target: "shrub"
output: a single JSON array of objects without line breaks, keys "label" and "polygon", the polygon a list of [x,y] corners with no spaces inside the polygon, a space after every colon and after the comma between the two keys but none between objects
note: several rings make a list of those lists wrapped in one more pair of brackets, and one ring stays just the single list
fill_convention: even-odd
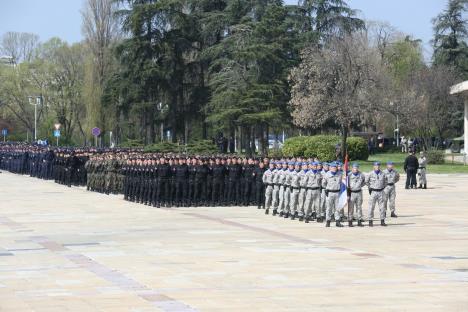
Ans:
[{"label": "shrub", "polygon": [[304,136],[300,136],[298,137],[294,137],[287,139],[284,143],[282,150],[283,155],[288,157],[299,156],[304,156],[304,152],[307,146],[307,145],[306,141],[311,137]]},{"label": "shrub", "polygon": [[429,164],[443,164],[445,161],[445,155],[444,151],[438,150],[430,150],[426,152],[426,156]]},{"label": "shrub", "polygon": [[143,142],[142,144],[141,140],[135,139],[128,139],[121,144],[119,145],[122,147],[130,148],[143,147]]},{"label": "shrub", "polygon": [[191,143],[188,144],[186,148],[187,152],[187,153],[192,154],[204,155],[209,154],[215,154],[219,152],[218,148],[212,141],[208,140],[201,140],[199,141],[195,141]]},{"label": "shrub", "polygon": [[350,161],[351,160],[367,160],[369,155],[369,153],[366,140],[360,137],[349,137],[347,140],[348,153]]},{"label": "shrub", "polygon": [[[336,145],[341,143],[341,137],[333,135],[318,135],[314,136],[309,136],[293,137],[286,140],[282,150],[284,156],[292,157],[293,156],[309,157],[311,158],[316,157],[322,160],[331,160],[336,159]],[[350,160],[367,160],[369,156],[367,147],[367,143],[363,138],[357,137],[347,137],[348,153]]]},{"label": "shrub", "polygon": [[160,153],[178,153],[182,151],[182,149],[178,144],[164,141],[165,142],[162,142],[145,146],[144,149],[145,152]]}]

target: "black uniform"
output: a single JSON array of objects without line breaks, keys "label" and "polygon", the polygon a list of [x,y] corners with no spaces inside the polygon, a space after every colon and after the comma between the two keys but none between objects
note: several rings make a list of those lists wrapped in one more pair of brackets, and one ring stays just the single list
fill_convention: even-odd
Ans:
[{"label": "black uniform", "polygon": [[411,187],[411,188],[416,187],[417,183],[416,178],[416,174],[419,167],[419,163],[417,158],[413,155],[409,155],[405,160],[404,167],[404,169],[407,174],[406,184],[405,186],[407,189]]}]

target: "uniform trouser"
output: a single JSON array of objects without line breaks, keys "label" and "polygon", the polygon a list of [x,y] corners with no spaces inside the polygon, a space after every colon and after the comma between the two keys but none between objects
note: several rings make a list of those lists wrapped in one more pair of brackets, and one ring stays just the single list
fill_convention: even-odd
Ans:
[{"label": "uniform trouser", "polygon": [[339,193],[337,192],[329,192],[327,197],[326,195],[326,202],[327,206],[326,211],[326,221],[331,221],[331,217],[334,213],[335,219],[336,221],[340,220],[340,210],[338,209],[339,201]]},{"label": "uniform trouser", "polygon": [[258,207],[265,207],[265,190],[266,192],[265,186],[263,182],[256,182],[258,183],[254,183],[255,199],[255,201]]},{"label": "uniform trouser", "polygon": [[274,207],[272,208],[276,210],[278,209],[279,201],[279,193],[280,187],[279,185],[276,185],[272,186],[272,195],[271,205]]},{"label": "uniform trouser", "polygon": [[229,185],[228,196],[229,202],[232,204],[236,204],[236,206],[239,202],[239,191],[238,193],[239,187],[239,181],[235,180],[229,180]]},{"label": "uniform trouser", "polygon": [[316,214],[319,215],[323,218],[324,217],[325,217],[327,203],[327,198],[325,194],[325,189],[322,189],[320,199],[320,209],[319,213]]},{"label": "uniform trouser", "polygon": [[169,199],[170,184],[170,180],[168,179],[159,179],[157,185],[157,196],[156,196],[158,204],[159,203],[167,203]]},{"label": "uniform trouser", "polygon": [[[279,188],[278,195],[279,201],[278,208],[280,211],[281,212],[286,212],[285,207],[285,196],[286,188],[284,185],[280,185]],[[289,187],[288,188],[289,190]]]},{"label": "uniform trouser", "polygon": [[416,178],[416,169],[414,168],[408,168],[406,172],[407,174],[406,184],[406,188],[416,186],[417,183]]},{"label": "uniform trouser", "polygon": [[273,193],[274,195],[274,187],[276,186],[271,185],[267,185],[265,189],[265,208],[269,210],[272,205],[273,202],[273,207],[275,207],[274,202]]},{"label": "uniform trouser", "polygon": [[305,202],[306,192],[307,192],[306,188],[300,188],[299,194],[298,197],[298,202],[297,206],[299,207],[297,209],[300,217],[305,215],[305,210],[307,210],[305,206]]},{"label": "uniform trouser", "polygon": [[245,205],[249,205],[250,203],[251,194],[252,190],[253,184],[250,180],[245,179],[246,180],[243,180],[242,200],[242,203]]},{"label": "uniform trouser", "polygon": [[362,220],[362,210],[363,196],[362,191],[358,192],[351,192],[350,199],[348,205],[348,210],[349,208],[348,215],[348,221],[352,221],[355,214],[356,214],[357,218],[357,220]]},{"label": "uniform trouser", "polygon": [[225,202],[224,191],[224,180],[222,179],[213,179],[212,190],[211,196],[211,200],[213,204],[217,205],[221,204]]},{"label": "uniform trouser", "polygon": [[298,188],[290,188],[292,189],[290,192],[290,201],[289,203],[290,209],[289,209],[291,214],[295,214],[298,213],[298,196],[299,198],[300,189]]},{"label": "uniform trouser", "polygon": [[195,197],[195,180],[193,179],[189,179],[188,182],[188,194],[187,199],[190,204],[193,203],[194,203]]},{"label": "uniform trouser", "polygon": [[177,178],[174,183],[175,183],[175,201],[177,204],[181,204],[186,203],[187,199],[187,183],[185,179]]},{"label": "uniform trouser", "polygon": [[385,212],[387,209],[387,204],[389,207],[391,212],[395,212],[395,207],[396,189],[394,185],[392,186],[387,186],[384,190],[384,204]]},{"label": "uniform trouser", "polygon": [[375,205],[377,204],[379,205],[380,215],[380,220],[384,220],[386,215],[386,213],[384,205],[384,192],[382,191],[372,191],[372,192],[369,199],[369,203],[368,220],[373,220],[374,214]]},{"label": "uniform trouser", "polygon": [[207,199],[207,186],[206,181],[200,180],[195,180],[195,195],[196,197],[195,202],[198,203],[205,203]]},{"label": "uniform trouser", "polygon": [[320,193],[320,189],[312,190],[313,189],[308,189],[306,193],[304,207],[306,217],[310,217],[313,212],[318,216],[320,216],[320,204],[321,204],[320,200],[321,198]]},{"label": "uniform trouser", "polygon": [[290,212],[290,208],[291,194],[291,187],[286,185],[284,191],[283,212]]},{"label": "uniform trouser", "polygon": [[419,184],[421,185],[425,185],[427,184],[426,173],[426,168],[421,168],[423,169],[419,169]]}]

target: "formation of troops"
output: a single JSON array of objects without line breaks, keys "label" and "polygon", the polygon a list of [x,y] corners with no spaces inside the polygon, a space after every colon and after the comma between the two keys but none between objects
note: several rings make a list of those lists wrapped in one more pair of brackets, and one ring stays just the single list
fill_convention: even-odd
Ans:
[{"label": "formation of troops", "polygon": [[[373,226],[374,212],[377,205],[379,212],[380,225],[386,226],[385,219],[389,208],[392,217],[397,217],[395,210],[396,189],[395,184],[399,182],[400,175],[394,168],[393,162],[388,162],[383,170],[379,162],[373,163],[373,171],[362,174],[357,163],[353,163],[348,170],[339,161],[329,162],[321,162],[317,159],[290,158],[286,159],[265,159],[221,155],[212,157],[145,153],[137,149],[53,148],[22,144],[1,144],[0,149],[0,169],[49,180],[69,186],[86,186],[88,190],[108,194],[123,194],[125,200],[157,207],[238,206],[255,206],[259,209],[265,209],[265,214],[307,222],[315,221],[320,223],[324,222],[328,228],[333,221],[340,228],[345,221],[351,228],[357,221],[357,226],[363,226],[366,218],[369,226]],[[366,188],[370,194],[366,217],[363,212],[363,193]],[[419,161],[426,165],[426,157],[421,157]],[[427,185],[424,179],[420,187]]]}]

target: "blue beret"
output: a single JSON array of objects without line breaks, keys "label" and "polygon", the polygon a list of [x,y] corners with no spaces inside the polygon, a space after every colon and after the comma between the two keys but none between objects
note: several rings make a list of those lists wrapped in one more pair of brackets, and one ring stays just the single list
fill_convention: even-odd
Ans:
[{"label": "blue beret", "polygon": [[289,164],[287,165],[294,165],[295,163],[291,161],[287,163]]},{"label": "blue beret", "polygon": [[302,164],[302,162],[295,162],[294,164],[297,166],[301,166]]},{"label": "blue beret", "polygon": [[329,163],[328,162],[324,162],[323,165],[324,166],[329,166]]},{"label": "blue beret", "polygon": [[376,166],[380,166],[381,164],[381,163],[377,161],[378,162],[374,162],[373,165]]},{"label": "blue beret", "polygon": [[315,161],[311,163],[313,166],[317,166],[319,163]]},{"label": "blue beret", "polygon": [[359,163],[353,163],[352,166],[354,168],[359,168]]},{"label": "blue beret", "polygon": [[334,161],[333,163],[329,164],[330,167],[337,167],[337,165]]},{"label": "blue beret", "polygon": [[394,162],[393,161],[389,161],[388,160],[387,165],[394,165]]},{"label": "blue beret", "polygon": [[315,163],[317,164],[315,165],[321,165],[323,164],[319,161]]}]

